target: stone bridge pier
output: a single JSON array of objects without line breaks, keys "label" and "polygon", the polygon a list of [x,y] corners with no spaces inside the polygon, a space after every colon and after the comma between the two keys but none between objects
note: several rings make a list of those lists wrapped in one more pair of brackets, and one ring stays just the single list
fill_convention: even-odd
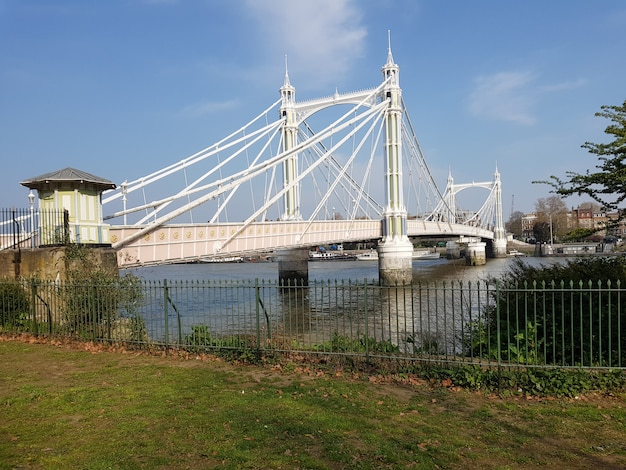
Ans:
[{"label": "stone bridge pier", "polygon": [[308,264],[309,252],[308,248],[298,248],[294,249],[287,249],[277,250],[278,270],[279,283],[282,285],[308,285],[309,276],[308,275]]},{"label": "stone bridge pier", "polygon": [[379,244],[378,249],[379,261],[378,265],[379,273],[379,280],[382,285],[395,285],[410,284],[412,281],[412,267],[413,245],[408,239],[404,240],[396,240],[389,242]]},{"label": "stone bridge pier", "polygon": [[468,242],[465,256],[467,265],[474,266],[486,265],[486,243],[481,241],[472,241]]}]

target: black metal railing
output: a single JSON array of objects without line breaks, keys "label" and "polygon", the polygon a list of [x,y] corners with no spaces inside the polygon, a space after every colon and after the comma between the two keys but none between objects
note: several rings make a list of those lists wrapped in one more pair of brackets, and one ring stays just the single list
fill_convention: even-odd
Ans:
[{"label": "black metal railing", "polygon": [[397,286],[385,286],[363,282],[314,282],[306,286],[286,285],[271,281],[145,281],[124,276],[109,284],[88,282],[74,283],[0,280],[0,332],[21,332],[127,344],[148,348],[156,347],[211,350],[224,349],[296,352],[331,355],[402,358],[412,360],[462,363],[511,367],[626,368],[626,290],[618,283],[560,282],[507,285],[497,282],[436,282]]},{"label": "black metal railing", "polygon": [[41,246],[60,245],[66,245],[70,243],[69,215],[67,210],[10,208],[12,209],[0,209],[0,249],[12,249],[33,248]]}]

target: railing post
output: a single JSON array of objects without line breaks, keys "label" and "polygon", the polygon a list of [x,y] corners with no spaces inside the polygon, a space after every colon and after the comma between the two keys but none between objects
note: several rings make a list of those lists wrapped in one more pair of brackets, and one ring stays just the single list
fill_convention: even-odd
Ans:
[{"label": "railing post", "polygon": [[[172,302],[172,305],[176,313],[177,322],[178,338],[178,347],[182,347],[183,343],[182,322],[181,316],[179,310],[170,298],[169,302]],[[185,293],[189,293],[188,284],[188,280],[186,283]]]},{"label": "railing post", "polygon": [[[114,307],[117,314],[118,306],[118,300],[120,296],[120,292],[119,292],[121,288],[119,284],[112,288],[116,291],[112,292],[107,292],[106,299],[107,301],[104,307],[106,310],[106,339],[110,344],[112,337],[112,331],[113,311]],[[109,286],[106,290],[110,290]]]},{"label": "railing post", "polygon": [[92,318],[92,340],[94,343],[97,341],[98,315],[98,309],[102,307],[98,304],[98,287],[95,283],[90,286],[91,294],[88,298],[88,302],[91,303],[90,307],[90,311]]},{"label": "railing post", "polygon": [[[368,288],[366,280],[364,280],[364,285],[365,291],[364,295],[365,313],[365,345],[366,361],[369,362],[369,339],[368,341],[369,335],[369,319],[368,296]],[[383,286],[378,288],[384,288]]]},{"label": "railing post", "polygon": [[165,341],[164,339],[166,353],[168,352],[169,334],[168,304],[169,294],[167,283],[167,279],[164,279],[163,283],[164,297],[163,301],[164,303],[164,317],[165,337]]},{"label": "railing post", "polygon": [[593,328],[593,281],[587,281],[588,300],[587,304],[588,308],[589,334],[589,339],[588,337],[589,345],[589,367],[593,367],[593,350],[594,352],[593,344],[593,340],[594,334],[598,335]]},{"label": "railing post", "polygon": [[602,319],[603,315],[602,302],[602,281],[598,279],[597,284],[597,291],[598,313],[598,326],[596,335],[598,339],[597,352],[597,356],[598,358],[597,363],[599,366],[603,366],[603,347],[603,323]]},{"label": "railing post", "polygon": [[[502,364],[501,357],[501,330],[500,307],[500,300],[499,283],[497,279],[495,282],[495,288],[496,290],[495,295],[496,303],[495,301],[496,313],[496,333],[497,355],[497,364],[499,368]],[[508,337],[507,342],[508,344]]]},{"label": "railing post", "polygon": [[256,325],[256,333],[257,353],[260,354],[260,297],[258,281],[258,278],[255,278],[255,303]]},{"label": "railing post", "polygon": [[617,367],[622,367],[622,352],[621,348],[622,344],[622,334],[621,317],[622,313],[621,306],[621,296],[622,292],[621,287],[621,282],[618,278],[617,283],[617,298],[616,305],[617,313],[617,335],[616,339],[617,347],[617,357],[618,355],[617,363]]},{"label": "railing post", "polygon": [[36,337],[38,334],[38,325],[36,311],[37,286],[35,279],[31,279],[31,295],[30,310],[32,319],[33,327],[33,332]]},{"label": "railing post", "polygon": [[612,284],[610,278],[607,282],[607,297],[609,300],[608,305],[607,320],[607,324],[606,328],[608,333],[607,338],[608,345],[606,347],[608,354],[608,358],[607,365],[612,368],[612,323],[611,319],[612,315],[612,302],[611,304],[612,295],[611,288]]},{"label": "railing post", "polygon": [[69,245],[70,241],[69,215],[69,211],[65,208],[63,211],[63,239],[62,244],[65,245]]}]

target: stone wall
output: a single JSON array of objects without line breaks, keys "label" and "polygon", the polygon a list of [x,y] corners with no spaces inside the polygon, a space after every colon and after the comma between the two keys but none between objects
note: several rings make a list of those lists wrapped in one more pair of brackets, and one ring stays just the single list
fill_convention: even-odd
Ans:
[{"label": "stone wall", "polygon": [[[66,246],[16,250],[0,250],[0,278],[35,277],[44,280],[65,280],[67,271],[75,263],[83,263],[79,260],[72,261],[72,255],[68,256],[68,251],[76,248]],[[117,257],[116,251],[109,247],[84,248],[86,255],[90,257],[90,261],[104,270],[116,273],[118,272]]]}]

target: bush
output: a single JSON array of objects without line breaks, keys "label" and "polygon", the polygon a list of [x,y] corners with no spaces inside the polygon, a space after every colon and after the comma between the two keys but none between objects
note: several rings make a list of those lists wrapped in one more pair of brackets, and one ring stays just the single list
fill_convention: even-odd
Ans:
[{"label": "bush", "polygon": [[521,260],[517,260],[510,272],[497,279],[489,280],[495,287],[491,304],[483,309],[481,322],[473,324],[469,335],[471,344],[466,345],[471,354],[524,364],[545,364],[569,366],[620,367],[626,364],[626,335],[620,332],[626,322],[626,292],[619,291],[622,285],[626,286],[626,260],[620,257],[589,257],[550,266],[530,267]]},{"label": "bush", "polygon": [[14,325],[20,322],[29,315],[30,308],[30,303],[26,292],[20,284],[14,280],[10,279],[2,279],[0,282],[0,326]]},{"label": "bush", "polygon": [[399,347],[388,340],[382,340],[380,341],[373,337],[369,337],[362,335],[355,339],[344,335],[340,335],[336,332],[334,332],[331,340],[322,344],[314,345],[314,351],[323,351],[345,353],[363,353],[368,352],[372,354],[394,354],[400,351]]},{"label": "bush", "polygon": [[145,326],[137,314],[137,310],[142,301],[143,296],[140,278],[130,273],[120,277],[116,269],[106,269],[93,254],[90,248],[82,245],[72,244],[67,247],[66,252],[67,280],[60,291],[62,299],[66,309],[65,320],[76,335],[97,338],[109,336],[112,324],[121,316],[129,319],[131,340],[139,340],[146,337]]},{"label": "bush", "polygon": [[182,344],[188,349],[193,350],[231,349],[246,348],[251,346],[252,341],[249,341],[250,345],[246,343],[246,338],[241,338],[237,336],[227,336],[221,337],[213,334],[207,325],[193,325],[191,328],[191,334],[186,334]]}]

